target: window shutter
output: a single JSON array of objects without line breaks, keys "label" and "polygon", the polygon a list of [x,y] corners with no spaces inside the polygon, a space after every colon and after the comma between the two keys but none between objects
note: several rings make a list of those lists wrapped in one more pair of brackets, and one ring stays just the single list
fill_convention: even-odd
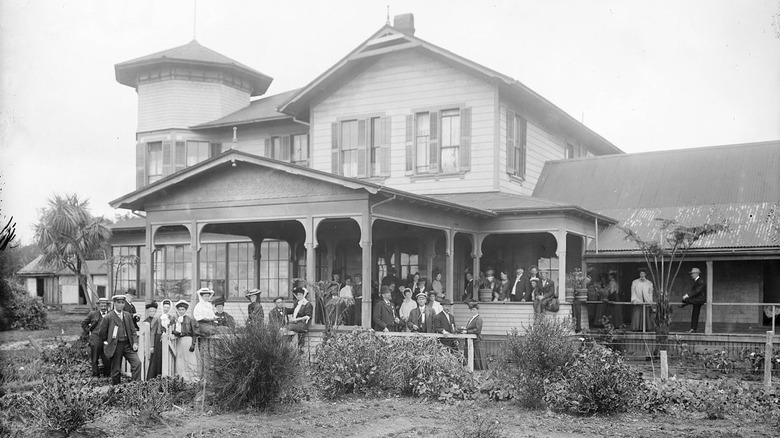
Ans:
[{"label": "window shutter", "polygon": [[428,171],[431,173],[437,173],[440,171],[439,160],[439,139],[438,135],[439,117],[439,112],[431,112],[430,115],[429,148],[429,162]]},{"label": "window shutter", "polygon": [[384,117],[380,119],[381,133],[380,138],[381,143],[379,151],[380,155],[379,172],[381,176],[390,176],[390,161],[391,139],[391,117]]},{"label": "window shutter", "polygon": [[163,164],[162,168],[163,172],[163,177],[167,176],[173,173],[172,149],[172,145],[170,141],[164,141],[162,144]]},{"label": "window shutter", "polygon": [[138,142],[136,146],[136,190],[146,185],[146,160],[147,144],[142,142]]},{"label": "window shutter", "polygon": [[222,153],[222,144],[220,143],[211,143],[210,146],[210,157],[214,157]]},{"label": "window shutter", "polygon": [[406,158],[406,164],[405,168],[407,174],[413,172],[414,168],[414,123],[414,115],[406,115],[406,136],[405,140]]},{"label": "window shutter", "polygon": [[506,114],[506,161],[507,161],[506,165],[507,173],[514,175],[515,173],[515,142],[514,135],[515,127],[514,123],[515,121],[513,112],[507,109]]},{"label": "window shutter", "polygon": [[289,162],[291,161],[291,137],[287,135],[282,137],[281,141],[282,143],[282,155],[279,159],[282,161]]},{"label": "window shutter", "polygon": [[461,139],[459,151],[460,155],[460,165],[461,171],[469,171],[471,166],[471,125],[472,123],[471,108],[461,108]]},{"label": "window shutter", "polygon": [[268,158],[273,158],[272,143],[271,138],[266,138],[264,142],[264,156]]},{"label": "window shutter", "polygon": [[527,122],[525,118],[520,118],[518,123],[522,124],[518,127],[518,134],[520,137],[515,140],[519,148],[520,155],[519,160],[518,169],[516,169],[516,173],[520,178],[525,178],[526,165],[527,133]]},{"label": "window shutter", "polygon": [[175,141],[174,158],[174,173],[184,169],[186,166],[186,143],[183,141]]},{"label": "window shutter", "polygon": [[333,174],[340,174],[339,169],[340,169],[339,162],[339,123],[332,123],[331,127],[332,143],[331,157],[332,161],[332,166],[331,170]]},{"label": "window shutter", "polygon": [[366,177],[367,161],[367,155],[366,151],[368,142],[367,135],[371,129],[367,129],[367,120],[358,120],[357,156],[357,177]]}]

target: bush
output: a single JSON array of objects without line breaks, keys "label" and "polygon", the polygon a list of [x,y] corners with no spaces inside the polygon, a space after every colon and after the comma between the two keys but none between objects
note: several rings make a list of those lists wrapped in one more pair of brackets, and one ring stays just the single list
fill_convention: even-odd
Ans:
[{"label": "bush", "polygon": [[32,396],[32,416],[36,419],[35,424],[46,430],[59,432],[67,436],[98,417],[105,411],[106,407],[103,396],[94,388],[90,380],[64,374],[57,377],[44,380],[44,384]]},{"label": "bush", "polygon": [[61,341],[53,349],[45,349],[40,356],[43,362],[53,365],[69,374],[87,377],[91,375],[90,352],[90,348],[88,343],[83,336],[72,342]]},{"label": "bush", "polygon": [[139,417],[143,420],[154,420],[158,422],[162,420],[161,414],[171,409],[176,402],[191,401],[197,391],[196,385],[185,382],[182,378],[178,377],[162,377],[144,381],[133,381],[124,385],[112,386],[107,395],[107,403],[112,406],[120,407],[124,411],[135,417]]},{"label": "bush", "polygon": [[498,420],[494,418],[478,415],[471,417],[466,417],[458,422],[458,429],[452,434],[457,438],[499,438],[504,437],[503,430]]},{"label": "bush", "polygon": [[639,373],[623,362],[619,354],[600,345],[585,348],[564,368],[561,376],[545,385],[544,401],[550,409],[575,414],[589,414],[600,413],[609,414],[624,411],[635,405],[642,379]]},{"label": "bush", "polygon": [[0,314],[2,314],[2,318],[0,318],[0,330],[9,330],[19,328],[23,328],[29,330],[39,330],[48,328],[48,317],[46,309],[38,298],[30,296],[26,289],[21,285],[8,279],[0,279]]},{"label": "bush", "polygon": [[290,394],[296,394],[303,371],[300,356],[296,349],[278,329],[262,324],[249,324],[245,327],[240,329],[230,336],[211,338],[212,355],[207,364],[207,378],[216,405],[223,410],[236,410],[245,407],[265,409],[274,403],[291,400]]},{"label": "bush", "polygon": [[331,399],[349,393],[377,393],[383,391],[426,398],[433,398],[443,401],[468,398],[476,393],[476,387],[470,373],[465,369],[458,356],[454,355],[435,338],[427,337],[388,337],[377,335],[371,330],[358,330],[350,332],[337,332],[317,347],[313,375],[314,385],[323,397]]},{"label": "bush", "polygon": [[541,406],[544,393],[544,381],[555,375],[560,374],[566,364],[573,358],[577,347],[570,337],[573,332],[573,327],[570,319],[564,319],[542,315],[537,315],[532,326],[526,328],[525,336],[520,336],[517,330],[513,330],[508,336],[506,343],[502,349],[504,360],[510,364],[509,369],[516,388],[516,397],[521,404],[527,407],[537,407]]}]

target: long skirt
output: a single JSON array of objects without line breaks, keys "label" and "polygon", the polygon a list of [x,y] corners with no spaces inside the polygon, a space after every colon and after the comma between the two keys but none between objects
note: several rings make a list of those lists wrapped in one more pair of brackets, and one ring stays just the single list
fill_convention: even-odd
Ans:
[{"label": "long skirt", "polygon": [[634,331],[642,331],[642,310],[644,307],[645,321],[645,330],[650,331],[654,330],[654,325],[652,319],[651,306],[634,305],[632,309],[632,313],[631,328]]},{"label": "long skirt", "polygon": [[[481,341],[477,339],[473,339],[474,353],[474,371],[487,370],[487,364],[484,357]],[[467,361],[468,355],[468,342],[463,342],[465,343],[464,356]]]},{"label": "long skirt", "polygon": [[162,350],[161,334],[155,333],[153,346],[154,350],[151,356],[150,361],[149,367],[147,373],[147,380],[152,379],[156,377],[161,374],[162,370],[162,357],[164,353]]},{"label": "long skirt", "polygon": [[175,349],[176,353],[175,370],[176,375],[180,376],[186,381],[195,381],[199,375],[200,370],[198,360],[197,347],[194,352],[189,350],[194,340],[191,336],[184,336],[175,341],[176,343]]}]

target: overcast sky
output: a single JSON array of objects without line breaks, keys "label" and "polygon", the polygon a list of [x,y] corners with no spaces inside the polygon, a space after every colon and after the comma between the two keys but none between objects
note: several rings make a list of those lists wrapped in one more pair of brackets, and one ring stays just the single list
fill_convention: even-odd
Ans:
[{"label": "overcast sky", "polygon": [[[780,0],[619,1],[579,0],[497,1],[259,1],[197,0],[197,38],[200,43],[275,78],[268,95],[304,86],[384,25],[388,4],[391,15],[412,12],[419,37],[521,81],[628,153],[780,139],[780,43],[772,23],[780,9]],[[0,1],[0,214],[3,226],[11,215],[17,223],[17,235],[29,243],[39,210],[54,193],[76,193],[90,200],[95,213],[114,217],[108,202],[134,190],[134,155],[137,106],[135,90],[115,82],[114,64],[187,43],[193,38],[193,0],[158,1],[144,0],[17,1]]]}]

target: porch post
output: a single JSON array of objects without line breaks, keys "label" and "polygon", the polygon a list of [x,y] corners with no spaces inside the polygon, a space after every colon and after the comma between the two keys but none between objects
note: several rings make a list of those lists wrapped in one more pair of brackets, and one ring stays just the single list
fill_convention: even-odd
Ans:
[{"label": "porch post", "polygon": [[705,334],[712,334],[712,313],[713,305],[712,307],[713,293],[713,260],[709,260],[704,263],[706,263],[707,278],[706,279],[706,301],[705,328]]},{"label": "porch post", "polygon": [[446,238],[446,248],[445,252],[446,260],[446,288],[445,295],[454,302],[456,298],[454,290],[455,286],[454,263],[454,237],[455,231],[451,229],[445,230]]},{"label": "porch post", "polygon": [[146,225],[146,250],[142,257],[146,258],[147,273],[147,286],[146,295],[151,298],[155,298],[156,286],[154,282],[155,275],[154,254],[155,250],[154,241],[154,237],[157,227],[153,227],[147,218]]},{"label": "porch post", "polygon": [[425,242],[426,271],[426,275],[425,275],[428,279],[428,287],[430,287],[432,283],[433,279],[433,266],[435,255],[435,247],[436,239],[434,236],[426,237]]},{"label": "porch post", "polygon": [[559,300],[562,299],[565,301],[565,296],[560,296],[560,291],[565,291],[566,273],[566,262],[567,248],[566,241],[567,234],[566,230],[561,228],[558,232],[556,236],[558,243],[558,276],[557,291],[559,295]]},{"label": "porch post", "polygon": [[[472,269],[475,286],[479,279],[480,265],[480,261],[482,254],[481,246],[484,236],[480,234],[476,233],[472,234],[473,240],[473,246],[471,255],[473,259],[473,267]],[[478,302],[478,287],[475,287],[472,293],[472,299]]]},{"label": "porch post", "polygon": [[190,231],[191,239],[191,261],[192,265],[191,269],[192,277],[192,289],[193,303],[197,303],[198,300],[196,291],[200,288],[199,267],[199,262],[200,242],[199,235],[200,231],[198,225],[193,219],[188,227]]}]

